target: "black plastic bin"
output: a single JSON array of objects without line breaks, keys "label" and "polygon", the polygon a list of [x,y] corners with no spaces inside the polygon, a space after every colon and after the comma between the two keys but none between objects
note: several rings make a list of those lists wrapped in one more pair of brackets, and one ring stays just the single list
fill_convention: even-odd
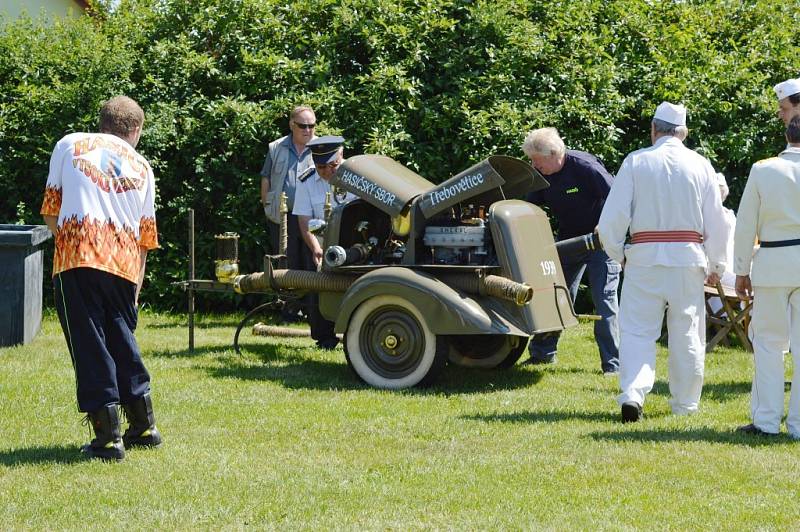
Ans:
[{"label": "black plastic bin", "polygon": [[40,245],[52,236],[46,225],[16,225],[0,224],[0,346],[8,346],[29,343],[35,336],[41,327],[43,275],[43,251]]}]

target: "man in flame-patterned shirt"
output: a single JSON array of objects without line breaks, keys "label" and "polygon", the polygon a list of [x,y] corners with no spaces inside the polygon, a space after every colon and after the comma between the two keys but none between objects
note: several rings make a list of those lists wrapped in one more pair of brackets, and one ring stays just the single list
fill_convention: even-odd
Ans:
[{"label": "man in flame-patterned shirt", "polygon": [[[55,237],[53,277],[57,310],[75,370],[79,411],[87,413],[96,437],[81,449],[90,458],[122,460],[126,447],[154,447],[160,445],[161,437],[156,428],[150,396],[150,377],[143,363],[134,334],[138,316],[137,307],[148,250],[158,247],[155,213],[155,183],[151,166],[135,149],[142,131],[144,113],[137,103],[128,97],[118,96],[104,103],[100,112],[100,133],[72,133],[59,140],[52,154],[41,213]],[[130,425],[123,435],[120,428],[119,405],[125,410]]]}]

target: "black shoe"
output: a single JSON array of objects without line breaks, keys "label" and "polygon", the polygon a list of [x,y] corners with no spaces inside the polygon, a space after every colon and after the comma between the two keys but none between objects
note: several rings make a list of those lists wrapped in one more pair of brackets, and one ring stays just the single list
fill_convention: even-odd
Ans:
[{"label": "black shoe", "polygon": [[335,338],[317,341],[317,347],[321,349],[328,350],[335,350],[339,342],[338,338],[334,337]]},{"label": "black shoe", "polygon": [[125,451],[122,441],[116,442],[107,442],[103,447],[96,446],[91,443],[83,445],[80,450],[80,452],[90,459],[97,459],[105,461],[122,461],[125,456]]},{"label": "black shoe", "polygon": [[122,405],[128,421],[129,426],[122,437],[124,444],[126,448],[139,447],[156,447],[160,446],[162,442],[162,438],[158,430],[155,425],[155,421],[151,397],[149,393],[128,404]]},{"label": "black shoe", "polygon": [[96,437],[91,442],[81,447],[81,452],[91,459],[111,460],[120,461],[125,458],[125,451],[120,434],[120,424],[117,404],[110,404],[94,412],[89,412],[85,418],[92,427]]},{"label": "black shoe", "polygon": [[776,436],[779,434],[766,432],[751,423],[751,424],[741,426],[736,428],[736,432],[744,434],[764,436]]},{"label": "black shoe", "polygon": [[633,401],[626,401],[621,406],[621,411],[622,423],[635,422],[639,421],[642,416],[642,406],[637,403]]}]

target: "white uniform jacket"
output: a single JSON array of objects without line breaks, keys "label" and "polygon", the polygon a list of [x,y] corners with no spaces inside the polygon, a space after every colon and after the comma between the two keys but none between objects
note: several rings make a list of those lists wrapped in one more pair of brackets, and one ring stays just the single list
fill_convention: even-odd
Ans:
[{"label": "white uniform jacket", "polygon": [[[605,251],[612,259],[629,265],[646,266],[701,267],[722,275],[726,265],[726,247],[730,231],[725,221],[716,174],[709,161],[694,151],[685,147],[678,138],[663,135],[653,146],[630,153],[623,162],[612,185],[598,224],[599,235]],[[704,243],[679,242],[624,244],[629,230],[631,234],[644,231],[695,231],[703,236]]]},{"label": "white uniform jacket", "polygon": [[752,284],[756,286],[773,287],[800,286],[800,246],[769,248],[760,248],[753,254],[755,238],[766,242],[783,240],[800,239],[800,148],[789,147],[778,156],[755,163],[752,168],[741,199],[737,216],[734,244],[734,272],[738,275],[751,275]]},{"label": "white uniform jacket", "polygon": [[326,193],[331,191],[331,205],[333,210],[340,205],[348,202],[357,196],[343,190],[336,194],[330,183],[326,181],[315,171],[304,181],[298,182],[292,214],[299,216],[307,216],[313,219],[320,219],[324,220],[324,209]]}]

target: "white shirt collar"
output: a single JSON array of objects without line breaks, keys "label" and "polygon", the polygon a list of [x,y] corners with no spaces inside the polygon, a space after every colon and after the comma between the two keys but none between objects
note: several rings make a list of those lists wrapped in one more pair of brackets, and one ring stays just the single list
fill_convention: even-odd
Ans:
[{"label": "white shirt collar", "polygon": [[658,138],[654,144],[652,145],[655,146],[659,146],[667,142],[672,143],[677,143],[682,145],[683,144],[680,140],[675,137],[671,135],[665,135],[663,136]]},{"label": "white shirt collar", "polygon": [[794,147],[790,145],[787,145],[786,149],[782,152],[780,153],[782,154],[787,153],[800,154],[800,147]]}]

